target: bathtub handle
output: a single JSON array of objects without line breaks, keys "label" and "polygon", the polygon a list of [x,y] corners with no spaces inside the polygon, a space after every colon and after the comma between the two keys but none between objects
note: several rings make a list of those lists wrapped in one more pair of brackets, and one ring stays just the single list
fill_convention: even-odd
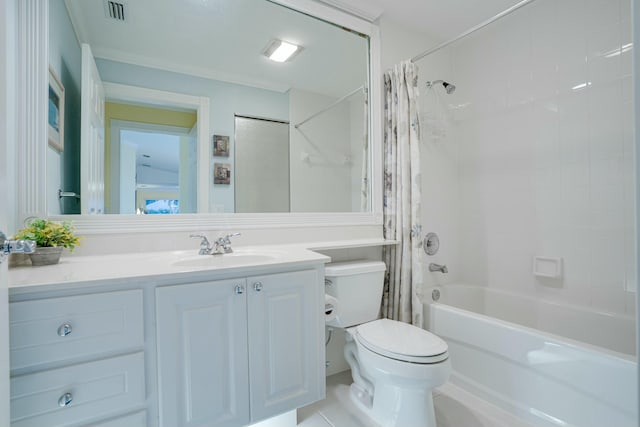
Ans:
[{"label": "bathtub handle", "polygon": [[448,269],[446,265],[442,265],[434,263],[430,263],[428,268],[430,272],[439,272],[445,274],[449,273],[448,272]]}]

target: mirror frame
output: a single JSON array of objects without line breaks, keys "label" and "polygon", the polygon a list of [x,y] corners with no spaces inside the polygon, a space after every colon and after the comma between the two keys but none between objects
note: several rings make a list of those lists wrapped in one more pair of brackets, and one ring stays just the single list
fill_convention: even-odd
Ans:
[{"label": "mirror frame", "polygon": [[380,53],[380,38],[378,25],[372,23],[312,0],[267,0],[277,4],[369,36],[369,82],[370,88],[369,123],[371,174],[371,211],[364,213],[351,212],[337,213],[283,213],[225,214],[215,213],[183,214],[171,216],[113,215],[47,215],[46,199],[47,115],[46,102],[48,91],[48,24],[49,2],[40,0],[19,0],[18,5],[17,37],[19,45],[17,51],[17,139],[17,170],[21,171],[17,182],[21,183],[17,196],[17,219],[20,225],[29,217],[45,217],[57,221],[73,221],[79,234],[133,233],[206,229],[237,229],[315,226],[382,226],[382,121]]}]

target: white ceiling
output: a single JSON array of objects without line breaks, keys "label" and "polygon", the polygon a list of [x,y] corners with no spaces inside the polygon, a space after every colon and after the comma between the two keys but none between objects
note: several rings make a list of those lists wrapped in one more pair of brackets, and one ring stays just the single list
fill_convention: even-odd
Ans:
[{"label": "white ceiling", "polygon": [[[65,0],[80,41],[90,43],[94,56],[164,69],[225,81],[236,82],[284,92],[293,87],[338,97],[350,92],[364,83],[366,76],[366,41],[360,37],[329,24],[263,0],[122,0],[128,7],[128,23],[115,22],[106,18],[104,0]],[[519,0],[320,0],[372,18],[382,15],[408,29],[428,35],[440,41],[449,39],[519,2]],[[273,63],[260,54],[273,37],[304,45],[304,51],[288,63]]]},{"label": "white ceiling", "polygon": [[[65,0],[78,38],[91,45],[94,56],[109,59],[170,70],[219,80],[243,83],[276,90],[285,91],[292,87],[338,97],[350,92],[365,83],[367,75],[367,41],[360,36],[319,20],[264,0],[119,0],[128,7],[126,23],[106,18],[104,0]],[[288,63],[277,63],[269,60],[261,53],[274,37],[304,46],[304,50]]]},{"label": "white ceiling", "polygon": [[[371,14],[382,15],[402,25],[406,28],[434,37],[441,41],[445,41],[486,20],[519,2],[521,0],[338,0],[321,0],[330,3],[342,3],[354,10],[368,8]],[[430,47],[425,45],[425,49]]]}]

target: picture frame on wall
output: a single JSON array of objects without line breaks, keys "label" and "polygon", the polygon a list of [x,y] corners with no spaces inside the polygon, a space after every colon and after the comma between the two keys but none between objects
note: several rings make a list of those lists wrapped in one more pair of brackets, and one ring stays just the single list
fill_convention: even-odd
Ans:
[{"label": "picture frame on wall", "polygon": [[225,157],[229,157],[229,136],[221,135],[213,135],[213,156]]},{"label": "picture frame on wall", "polygon": [[52,68],[49,66],[49,80],[48,103],[48,144],[58,152],[64,151],[64,124],[65,102],[65,90],[60,79]]},{"label": "picture frame on wall", "polygon": [[228,163],[214,163],[214,184],[230,185],[231,171],[231,165]]}]

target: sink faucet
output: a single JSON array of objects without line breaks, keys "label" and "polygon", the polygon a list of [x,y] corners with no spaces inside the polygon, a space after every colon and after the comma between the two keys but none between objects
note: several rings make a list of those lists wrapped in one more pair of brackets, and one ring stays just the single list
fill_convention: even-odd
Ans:
[{"label": "sink faucet", "polygon": [[444,274],[448,273],[448,270],[446,265],[442,265],[434,263],[430,263],[429,266],[429,271],[432,272],[440,272]]},{"label": "sink faucet", "polygon": [[208,239],[205,235],[199,234],[191,234],[190,237],[193,238],[201,238],[200,247],[198,254],[201,255],[208,255],[212,254],[213,249]]},{"label": "sink faucet", "polygon": [[232,253],[233,251],[231,244],[231,237],[240,236],[242,233],[233,233],[231,234],[227,234],[226,236],[218,238],[214,243],[215,247],[212,253],[210,254],[215,255],[219,255],[227,253]]}]

